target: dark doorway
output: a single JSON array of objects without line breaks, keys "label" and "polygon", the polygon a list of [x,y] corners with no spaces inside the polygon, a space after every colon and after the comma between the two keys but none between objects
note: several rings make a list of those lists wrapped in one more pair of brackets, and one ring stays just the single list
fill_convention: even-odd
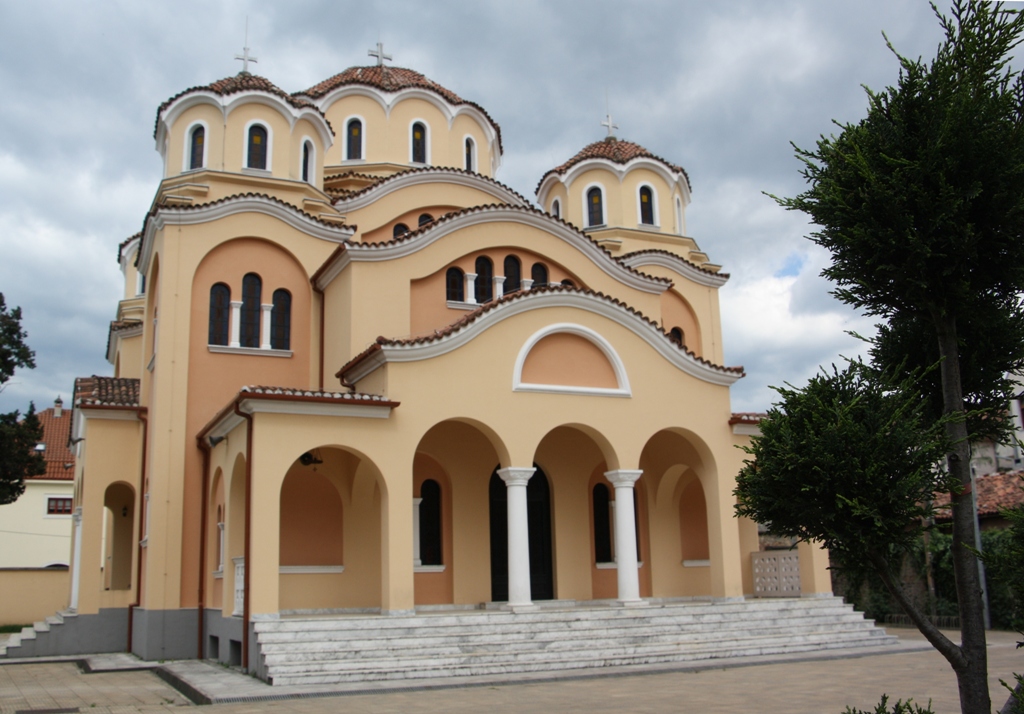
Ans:
[{"label": "dark doorway", "polygon": [[[534,465],[537,470],[527,484],[527,499],[531,589],[531,600],[549,600],[554,598],[550,489],[548,479],[542,470]],[[490,482],[490,527],[492,602],[508,601],[508,575],[507,492],[506,485],[494,470]]]}]

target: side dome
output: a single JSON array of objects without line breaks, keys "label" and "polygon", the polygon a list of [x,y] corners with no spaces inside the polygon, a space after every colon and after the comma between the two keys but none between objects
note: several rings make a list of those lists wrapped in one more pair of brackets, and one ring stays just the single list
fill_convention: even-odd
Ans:
[{"label": "side dome", "polygon": [[466,170],[492,177],[500,165],[502,153],[501,129],[483,107],[460,96],[420,73],[407,68],[382,66],[358,66],[350,68],[292,96],[298,99],[312,102],[323,111],[338,132],[338,146],[328,153],[327,162],[331,167],[382,175],[411,167],[438,166]]},{"label": "side dome", "polygon": [[589,144],[567,161],[545,173],[535,189],[538,202],[546,211],[585,230],[609,228],[635,228],[685,236],[685,209],[690,202],[690,181],[685,169],[658,156],[638,144],[610,136],[602,140]]},{"label": "side dome", "polygon": [[323,156],[334,141],[334,132],[324,113],[312,102],[291,96],[264,77],[244,72],[206,85],[189,88],[164,101],[157,110],[154,134],[157,149],[164,160],[165,178],[203,169],[260,175],[303,181],[319,185],[321,181]]}]

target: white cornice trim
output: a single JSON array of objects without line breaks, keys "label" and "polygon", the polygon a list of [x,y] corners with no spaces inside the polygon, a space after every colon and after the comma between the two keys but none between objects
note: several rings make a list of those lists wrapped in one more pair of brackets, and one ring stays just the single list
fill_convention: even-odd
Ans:
[{"label": "white cornice trim", "polygon": [[339,574],[344,572],[345,566],[341,565],[281,565],[279,568],[279,574],[283,575],[290,574]]},{"label": "white cornice trim", "polygon": [[392,407],[384,405],[375,405],[357,404],[342,402],[317,402],[281,400],[269,400],[246,398],[239,403],[239,409],[246,414],[257,414],[261,413],[318,416],[333,416],[387,419],[390,415]]},{"label": "white cornice trim", "polygon": [[[657,278],[636,273],[617,261],[591,240],[563,222],[545,213],[498,205],[478,208],[459,215],[442,220],[409,239],[381,245],[348,243],[344,253],[351,262],[379,262],[402,258],[424,249],[448,235],[460,230],[477,225],[504,222],[518,223],[544,231],[576,248],[604,272],[621,283],[642,292],[659,295],[669,289],[669,284]],[[318,289],[324,289],[341,270],[331,266],[318,281]]]},{"label": "white cornice trim", "polygon": [[756,424],[738,423],[732,426],[732,431],[734,435],[760,436],[761,434],[760,426]]},{"label": "white cornice trim", "polygon": [[346,226],[328,226],[314,219],[290,204],[283,204],[264,196],[237,195],[218,202],[194,207],[182,208],[162,206],[146,222],[139,267],[144,274],[148,274],[150,261],[152,257],[155,233],[168,225],[195,225],[214,221],[238,214],[258,213],[276,218],[291,227],[310,236],[333,243],[344,243],[354,235],[354,230]]},{"label": "white cornice trim", "polygon": [[293,354],[292,350],[269,349],[245,347],[235,347],[220,345],[208,345],[208,349],[210,353],[239,354],[255,356],[291,358]]},{"label": "white cornice trim", "polygon": [[314,126],[325,148],[333,144],[334,134],[325,117],[319,112],[310,107],[295,107],[281,97],[274,94],[258,90],[248,90],[227,95],[221,95],[208,90],[199,90],[181,96],[162,110],[159,116],[156,137],[156,147],[163,157],[165,148],[164,138],[172,124],[189,108],[202,104],[212,105],[219,109],[225,122],[230,113],[242,105],[255,103],[264,105],[275,110],[289,122],[289,128],[293,130],[298,120],[307,119]]},{"label": "white cornice trim", "polygon": [[[624,364],[610,342],[597,332],[587,327],[572,323],[556,323],[543,327],[528,338],[519,351],[513,371],[513,391],[538,392],[598,396],[632,397],[631,390]],[[581,337],[599,348],[612,367],[616,378],[617,388],[605,388],[586,386],[522,383],[522,371],[529,354],[538,342],[552,334],[569,334]]]},{"label": "white cornice trim", "polygon": [[464,346],[488,329],[506,319],[534,309],[553,307],[568,307],[580,309],[602,316],[629,330],[646,342],[664,358],[684,373],[711,384],[729,386],[741,378],[742,374],[726,371],[699,360],[692,355],[682,350],[655,326],[645,321],[624,307],[598,296],[580,292],[557,291],[549,292],[529,293],[491,309],[467,325],[448,335],[430,342],[392,345],[385,345],[343,375],[348,382],[354,383],[387,362],[409,362],[425,360],[440,356]]},{"label": "white cornice trim", "polygon": [[485,176],[444,168],[414,171],[381,182],[350,200],[336,199],[333,204],[343,214],[358,210],[396,191],[423,184],[433,184],[444,183],[477,189],[491,196],[500,202],[525,207],[530,205],[512,190]]},{"label": "white cornice trim", "polygon": [[663,253],[641,253],[621,257],[619,261],[632,268],[637,268],[648,265],[655,265],[667,268],[701,285],[716,288],[720,287],[728,281],[729,276],[720,274],[711,274],[700,269],[692,263],[679,256],[667,255]]},{"label": "white cornice trim", "polygon": [[569,168],[564,174],[552,173],[545,177],[536,193],[540,205],[546,205],[549,192],[554,184],[560,182],[569,187],[581,173],[596,168],[602,168],[614,174],[621,183],[629,172],[639,168],[645,168],[655,172],[670,186],[679,186],[684,208],[691,203],[690,188],[685,174],[672,171],[660,161],[644,156],[629,160],[626,164],[620,164],[604,158],[593,158],[583,160]]}]

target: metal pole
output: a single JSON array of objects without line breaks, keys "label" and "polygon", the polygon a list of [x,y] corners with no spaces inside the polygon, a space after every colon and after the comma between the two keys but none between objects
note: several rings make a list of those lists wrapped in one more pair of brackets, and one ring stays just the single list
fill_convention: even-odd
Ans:
[{"label": "metal pole", "polygon": [[[971,487],[972,509],[975,532],[975,548],[980,556],[982,553],[982,544],[980,527],[978,514],[977,493],[977,482],[973,465],[971,468]],[[978,556],[978,569],[980,584],[982,592],[982,599],[984,618],[984,623],[986,630],[991,630],[991,620],[985,573],[984,563],[982,558]]]}]

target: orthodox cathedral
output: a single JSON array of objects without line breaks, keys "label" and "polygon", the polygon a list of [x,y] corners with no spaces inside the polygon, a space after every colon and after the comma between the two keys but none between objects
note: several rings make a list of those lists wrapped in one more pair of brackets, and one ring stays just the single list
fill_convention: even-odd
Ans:
[{"label": "orthodox cathedral", "polygon": [[[153,134],[164,172],[140,232],[121,243],[117,255],[125,281],[106,345],[113,374],[76,380],[71,438],[76,455],[70,585],[64,623],[76,622],[53,651],[130,651],[146,659],[207,658],[239,665],[274,683],[270,641],[261,630],[276,623],[413,622],[454,612],[525,620],[562,607],[584,612],[653,613],[664,603],[759,604],[753,558],[760,551],[757,524],[734,516],[734,479],[757,418],[730,411],[730,388],[743,369],[724,365],[718,290],[729,278],[686,231],[691,179],[681,166],[609,133],[540,177],[533,202],[495,179],[504,151],[501,128],[484,108],[410,69],[389,66],[379,45],[375,64],[349,69],[292,94],[249,72],[181,91],[158,106]],[[790,552],[789,594],[831,600],[826,554],[811,545]]]}]

